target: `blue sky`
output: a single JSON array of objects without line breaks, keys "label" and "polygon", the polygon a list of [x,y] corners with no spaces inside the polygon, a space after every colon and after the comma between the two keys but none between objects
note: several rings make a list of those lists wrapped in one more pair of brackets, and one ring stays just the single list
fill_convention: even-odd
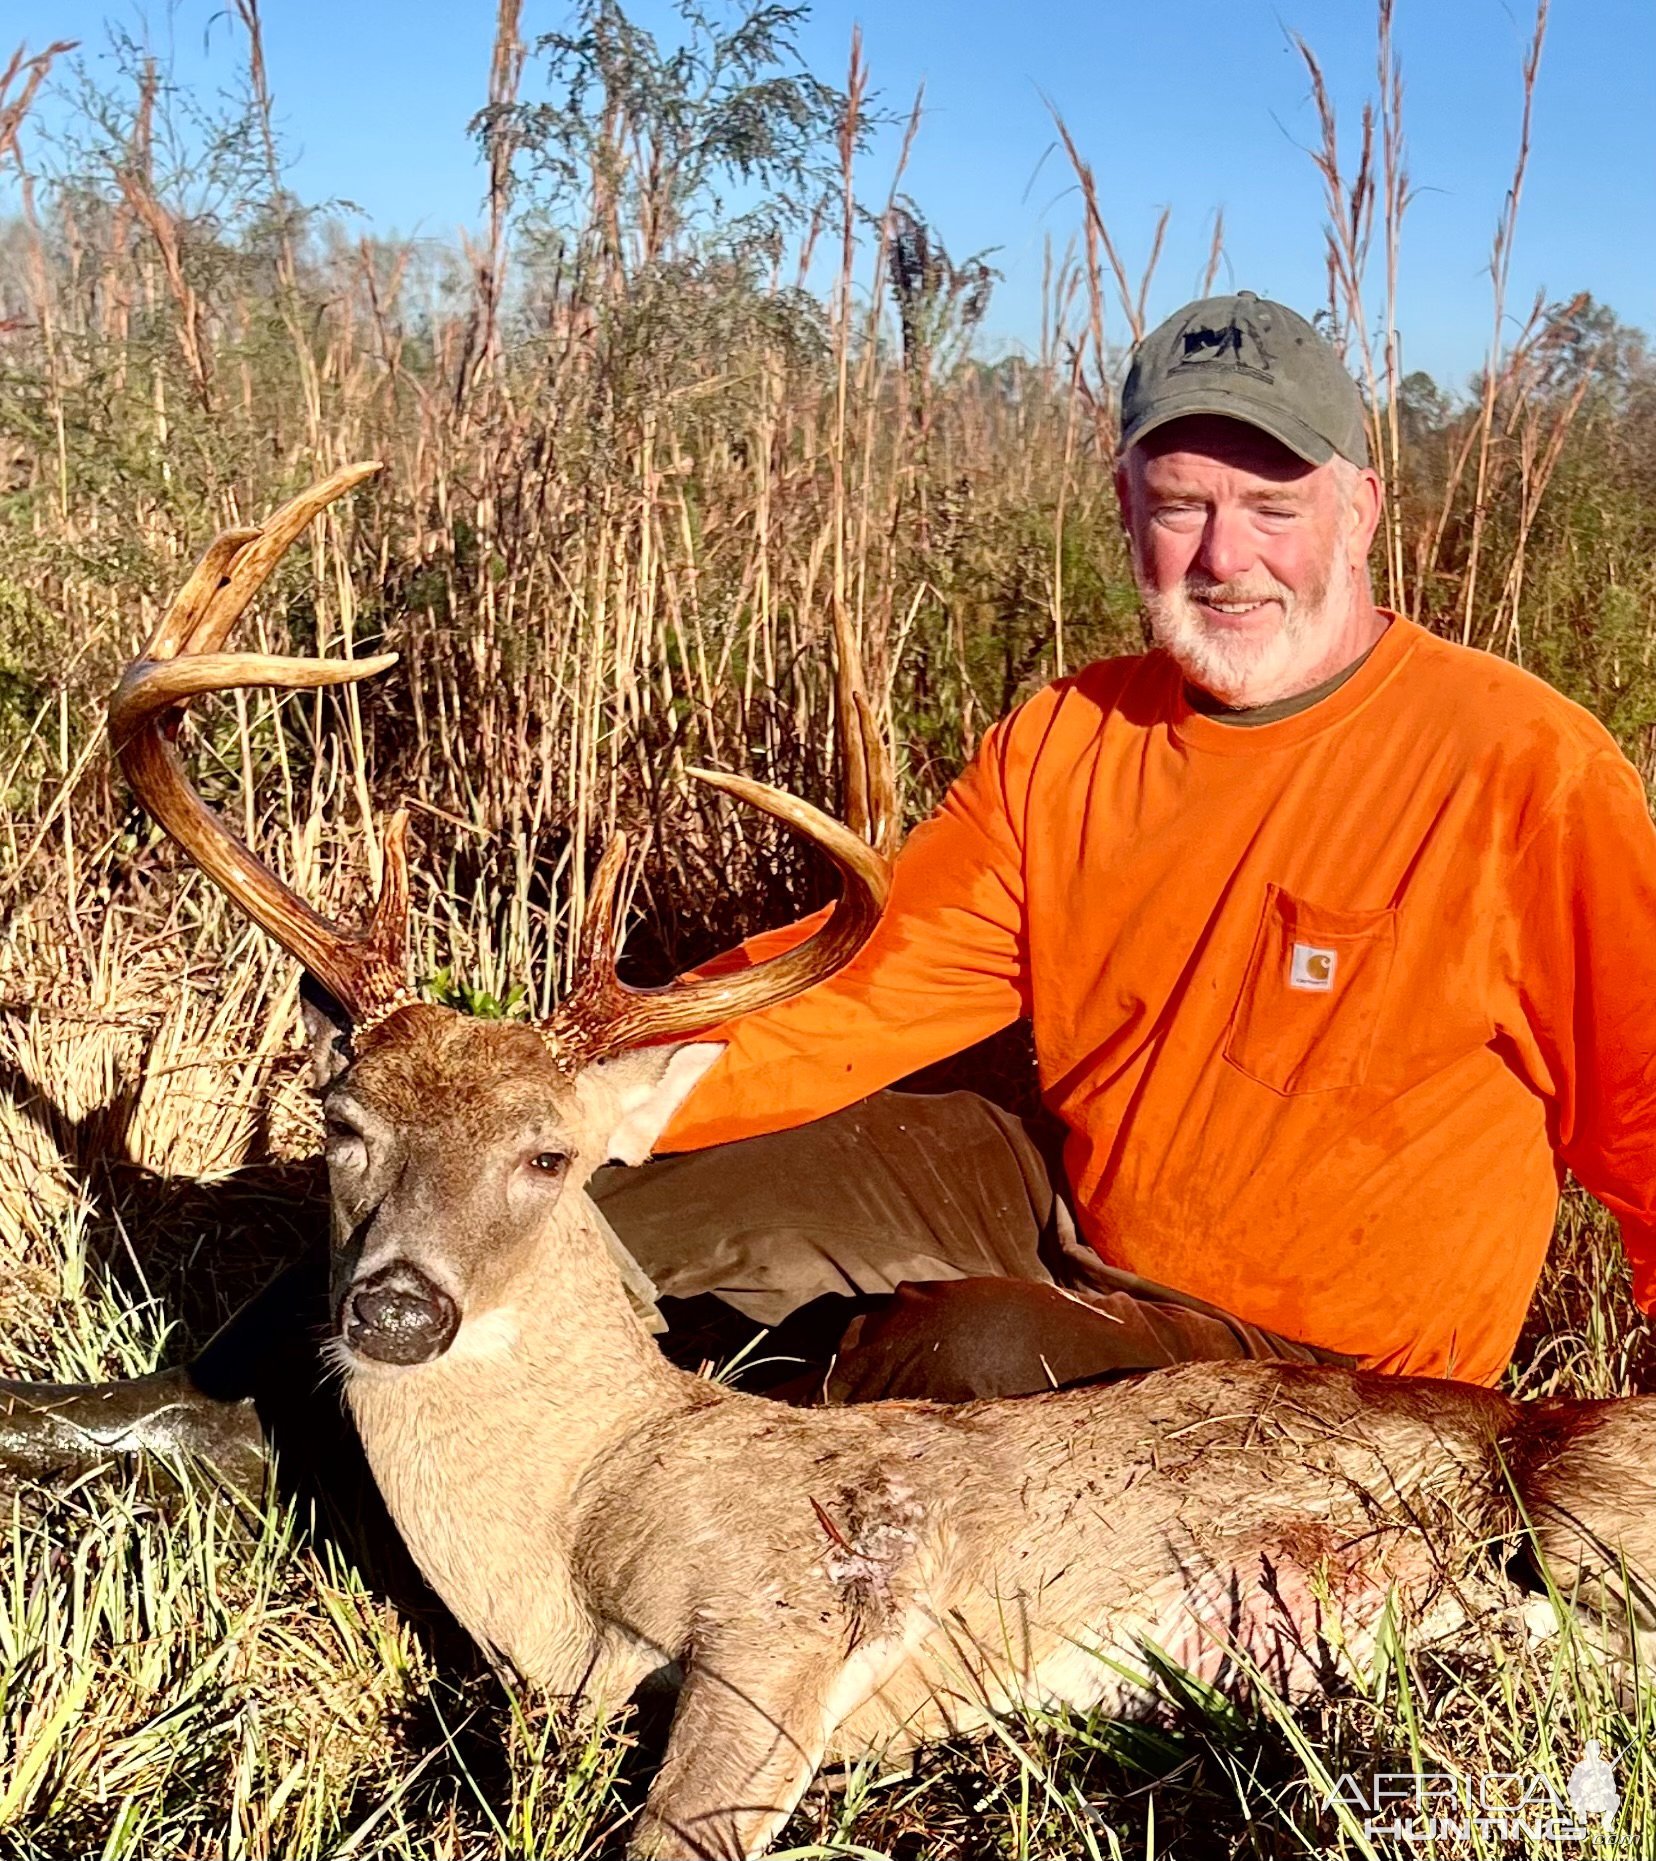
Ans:
[{"label": "blue sky", "polygon": [[[1230,282],[1312,309],[1324,300],[1320,183],[1304,150],[1317,134],[1306,78],[1287,35],[1301,31],[1322,57],[1351,142],[1374,67],[1372,12],[1365,0],[1187,0],[1173,6],[1121,0],[906,0],[874,6],[819,0],[802,38],[806,59],[825,77],[842,75],[853,21],[860,17],[873,80],[887,106],[904,112],[924,79],[926,119],[904,184],[957,258],[992,246],[1003,274],[988,327],[1000,342],[1034,338],[1045,234],[1066,240],[1080,213],[1042,95],[1061,109],[1098,175],[1103,207],[1131,269],[1142,260],[1161,206],[1174,213],[1151,313],[1167,313],[1199,286],[1213,209],[1225,209]],[[494,8],[485,0],[263,0],[269,73],[301,196],[351,198],[378,229],[446,238],[478,221],[482,178],[465,126],[485,93]],[[1556,297],[1587,288],[1628,321],[1656,327],[1656,5],[1650,0],[1556,0],[1543,64],[1510,301],[1521,312],[1538,288]],[[1411,172],[1419,192],[1406,226],[1403,267],[1404,361],[1456,386],[1477,366],[1489,338],[1488,248],[1516,148],[1528,0],[1397,0],[1396,46],[1403,59]],[[242,46],[224,0],[150,6],[148,35],[184,83],[230,84]],[[137,8],[88,0],[6,0],[0,51],[71,36],[97,61],[106,18],[143,30]],[[883,201],[896,139],[888,135],[863,164],[865,198]],[[563,23],[563,7],[525,0],[527,36]],[[634,17],[670,32],[673,14],[664,0],[635,0]]]}]

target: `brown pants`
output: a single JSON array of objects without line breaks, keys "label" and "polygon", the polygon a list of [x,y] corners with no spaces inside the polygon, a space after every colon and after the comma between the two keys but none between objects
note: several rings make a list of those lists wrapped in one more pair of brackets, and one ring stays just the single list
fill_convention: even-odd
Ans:
[{"label": "brown pants", "polygon": [[1199,1359],[1266,1358],[1349,1364],[1351,1359],[1269,1333],[1198,1299],[1108,1266],[1077,1237],[1056,1170],[1021,1120],[968,1092],[926,1096],[889,1092],[797,1130],[597,1174],[590,1194],[659,1296],[669,1352],[693,1360],[756,1344],[743,1380],[787,1400],[841,1403],[897,1396],[958,1400],[1029,1393]]}]

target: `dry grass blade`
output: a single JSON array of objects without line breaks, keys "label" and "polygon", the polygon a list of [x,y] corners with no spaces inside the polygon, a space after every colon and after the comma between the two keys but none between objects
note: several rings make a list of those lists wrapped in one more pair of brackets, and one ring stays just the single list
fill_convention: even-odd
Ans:
[{"label": "dry grass blade", "polygon": [[[15,155],[19,130],[55,60],[77,49],[78,41],[59,40],[40,53],[28,58],[25,46],[18,46],[0,76],[0,163]],[[20,80],[21,87],[14,96],[13,88]]]},{"label": "dry grass blade", "polygon": [[[61,103],[62,139],[28,133],[71,44],[17,50],[0,69],[0,167],[13,201],[0,312],[0,778],[0,1316],[7,1374],[88,1377],[175,1361],[301,1238],[311,1132],[285,1115],[299,1069],[293,965],[151,833],[110,764],[101,730],[110,684],[182,580],[180,603],[149,656],[175,699],[278,667],[268,687],[191,715],[187,743],[201,802],[258,848],[276,884],[337,922],[375,864],[373,809],[417,794],[424,841],[407,897],[414,970],[469,1006],[549,1017],[570,976],[597,846],[640,845],[637,973],[659,981],[825,902],[829,880],[791,852],[787,826],[684,779],[692,767],[739,769],[844,814],[878,848],[935,804],[988,721],[1057,673],[1143,641],[1111,486],[1120,364],[1178,258],[1163,214],[1137,277],[1106,217],[1108,149],[1089,152],[1052,111],[1077,198],[1048,246],[1041,339],[1030,357],[927,331],[907,350],[884,283],[904,161],[926,131],[917,99],[894,174],[867,179],[875,85],[860,35],[834,85],[789,91],[789,58],[679,86],[637,35],[587,45],[579,109],[555,113],[516,0],[499,0],[481,90],[493,115],[484,224],[469,245],[385,238],[295,199],[255,0],[236,0],[237,116],[115,47]],[[34,1853],[596,1857],[615,1845],[621,1740],[583,1737],[434,1662],[419,1630],[303,1528],[230,1526],[205,1493],[174,1514],[119,1482],[60,1498],[23,1494],[0,1553],[0,1850]],[[1496,217],[1489,354],[1469,399],[1406,370],[1398,309],[1411,178],[1391,0],[1379,0],[1368,106],[1350,105],[1342,152],[1322,63],[1305,47],[1335,323],[1362,378],[1391,501],[1375,573],[1427,625],[1524,660],[1595,710],[1649,776],[1656,768],[1656,361],[1602,304],[1511,305],[1548,7],[1530,20],[1512,181]],[[912,1779],[868,1778],[795,1823],[799,1842],[942,1861],[995,1846],[1028,1861],[1115,1854],[1360,1852],[1320,1802],[1321,1774],[1440,1760],[1473,1775],[1566,1767],[1589,1735],[1621,1754],[1645,1735],[1579,1650],[1504,1664],[1492,1648],[1458,1666],[1402,1649],[1366,1695],[1316,1715],[1195,1704],[1155,1737],[1027,1715],[999,1747],[935,1753]],[[1607,1223],[1572,1194],[1514,1381],[1529,1394],[1648,1386],[1647,1346]],[[805,120],[818,126],[789,175],[737,185],[705,159]],[[1656,1853],[1649,1769],[1620,1758],[1625,1807],[1603,1848]],[[1033,1110],[1036,1084],[1021,1052],[955,1075]],[[1216,213],[1200,288],[1250,283]],[[193,669],[262,582],[242,652]],[[315,514],[373,458],[386,462],[375,492]],[[776,219],[732,229],[732,200],[778,207]],[[871,749],[884,736],[903,781],[894,800]],[[520,206],[561,237],[519,241]]]}]

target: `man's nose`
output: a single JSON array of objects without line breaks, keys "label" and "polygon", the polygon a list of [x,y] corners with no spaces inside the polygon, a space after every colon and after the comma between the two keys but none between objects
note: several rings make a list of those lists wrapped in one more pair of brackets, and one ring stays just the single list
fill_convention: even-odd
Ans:
[{"label": "man's nose", "polygon": [[1226,583],[1244,578],[1255,566],[1258,556],[1246,512],[1215,510],[1209,514],[1203,534],[1201,549],[1193,566],[1216,583]]}]

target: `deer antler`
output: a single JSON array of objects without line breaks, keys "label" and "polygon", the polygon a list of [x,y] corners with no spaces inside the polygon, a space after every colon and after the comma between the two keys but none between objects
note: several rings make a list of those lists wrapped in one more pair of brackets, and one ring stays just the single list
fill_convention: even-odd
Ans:
[{"label": "deer antler", "polygon": [[844,604],[836,599],[831,610],[835,646],[836,744],[841,766],[843,811],[852,830],[888,859],[895,852],[901,828],[889,743],[879,729],[866,691],[865,669],[859,645]]},{"label": "deer antler", "polygon": [[699,769],[690,774],[775,817],[823,848],[842,872],[842,892],[827,921],[802,945],[730,976],[675,981],[657,989],[636,989],[623,984],[616,974],[617,936],[615,901],[626,860],[626,842],[618,835],[609,842],[594,878],[592,895],[582,927],[577,986],[543,1026],[555,1053],[570,1071],[600,1055],[680,1035],[692,1035],[727,1020],[788,999],[830,976],[856,954],[878,922],[891,883],[888,856],[896,840],[898,815],[892,765],[865,694],[860,655],[848,625],[835,618],[837,738],[849,828],[796,797],[746,778]]},{"label": "deer antler", "polygon": [[230,630],[293,542],[320,511],[382,468],[377,461],[344,467],[296,496],[257,528],[226,531],[216,538],[171,604],[144,652],[128,666],[110,702],[106,729],[135,797],[187,856],[258,924],[318,978],[358,1023],[382,1014],[406,992],[405,946],[407,914],[406,813],[398,809],[383,829],[383,885],[367,926],[359,931],[341,927],[312,910],[234,836],[193,790],[172,744],[187,703],[196,696],[242,688],[309,689],[364,680],[396,663],[395,652],[349,662],[222,652]]},{"label": "deer antler", "polygon": [[[314,912],[222,824],[191,787],[171,742],[192,697],[241,688],[307,689],[363,680],[396,663],[394,652],[352,662],[222,652],[229,631],[289,547],[317,513],[382,467],[372,462],[345,467],[292,499],[257,529],[226,531],[214,541],[174,600],[144,653],[129,666],[109,704],[107,731],[138,801],[196,865],[325,985],[360,1027],[380,1020],[408,997],[404,949],[408,908],[405,811],[397,810],[385,827],[383,885],[366,928],[349,930]],[[803,945],[730,977],[676,981],[653,991],[629,988],[616,975],[615,897],[626,858],[626,840],[616,835],[600,863],[582,935],[579,984],[542,1029],[561,1065],[570,1071],[603,1053],[698,1030],[799,993],[834,972],[853,956],[877,923],[889,885],[888,861],[866,839],[803,801],[746,778],[697,770],[699,778],[767,812],[822,846],[841,869],[845,886],[828,920]],[[840,738],[854,818],[886,845],[896,818],[889,770],[842,630],[840,641]]]},{"label": "deer antler", "polygon": [[617,936],[615,901],[628,850],[623,836],[612,837],[599,864],[581,934],[577,986],[542,1026],[561,1064],[570,1072],[598,1057],[676,1036],[689,1036],[727,1020],[788,999],[832,975],[854,956],[876,926],[889,891],[888,861],[857,834],[808,803],[769,786],[733,775],[693,768],[694,776],[773,816],[823,848],[842,872],[842,891],[827,921],[805,942],[769,960],[728,976],[675,981],[651,990],[622,984],[616,972]]}]

